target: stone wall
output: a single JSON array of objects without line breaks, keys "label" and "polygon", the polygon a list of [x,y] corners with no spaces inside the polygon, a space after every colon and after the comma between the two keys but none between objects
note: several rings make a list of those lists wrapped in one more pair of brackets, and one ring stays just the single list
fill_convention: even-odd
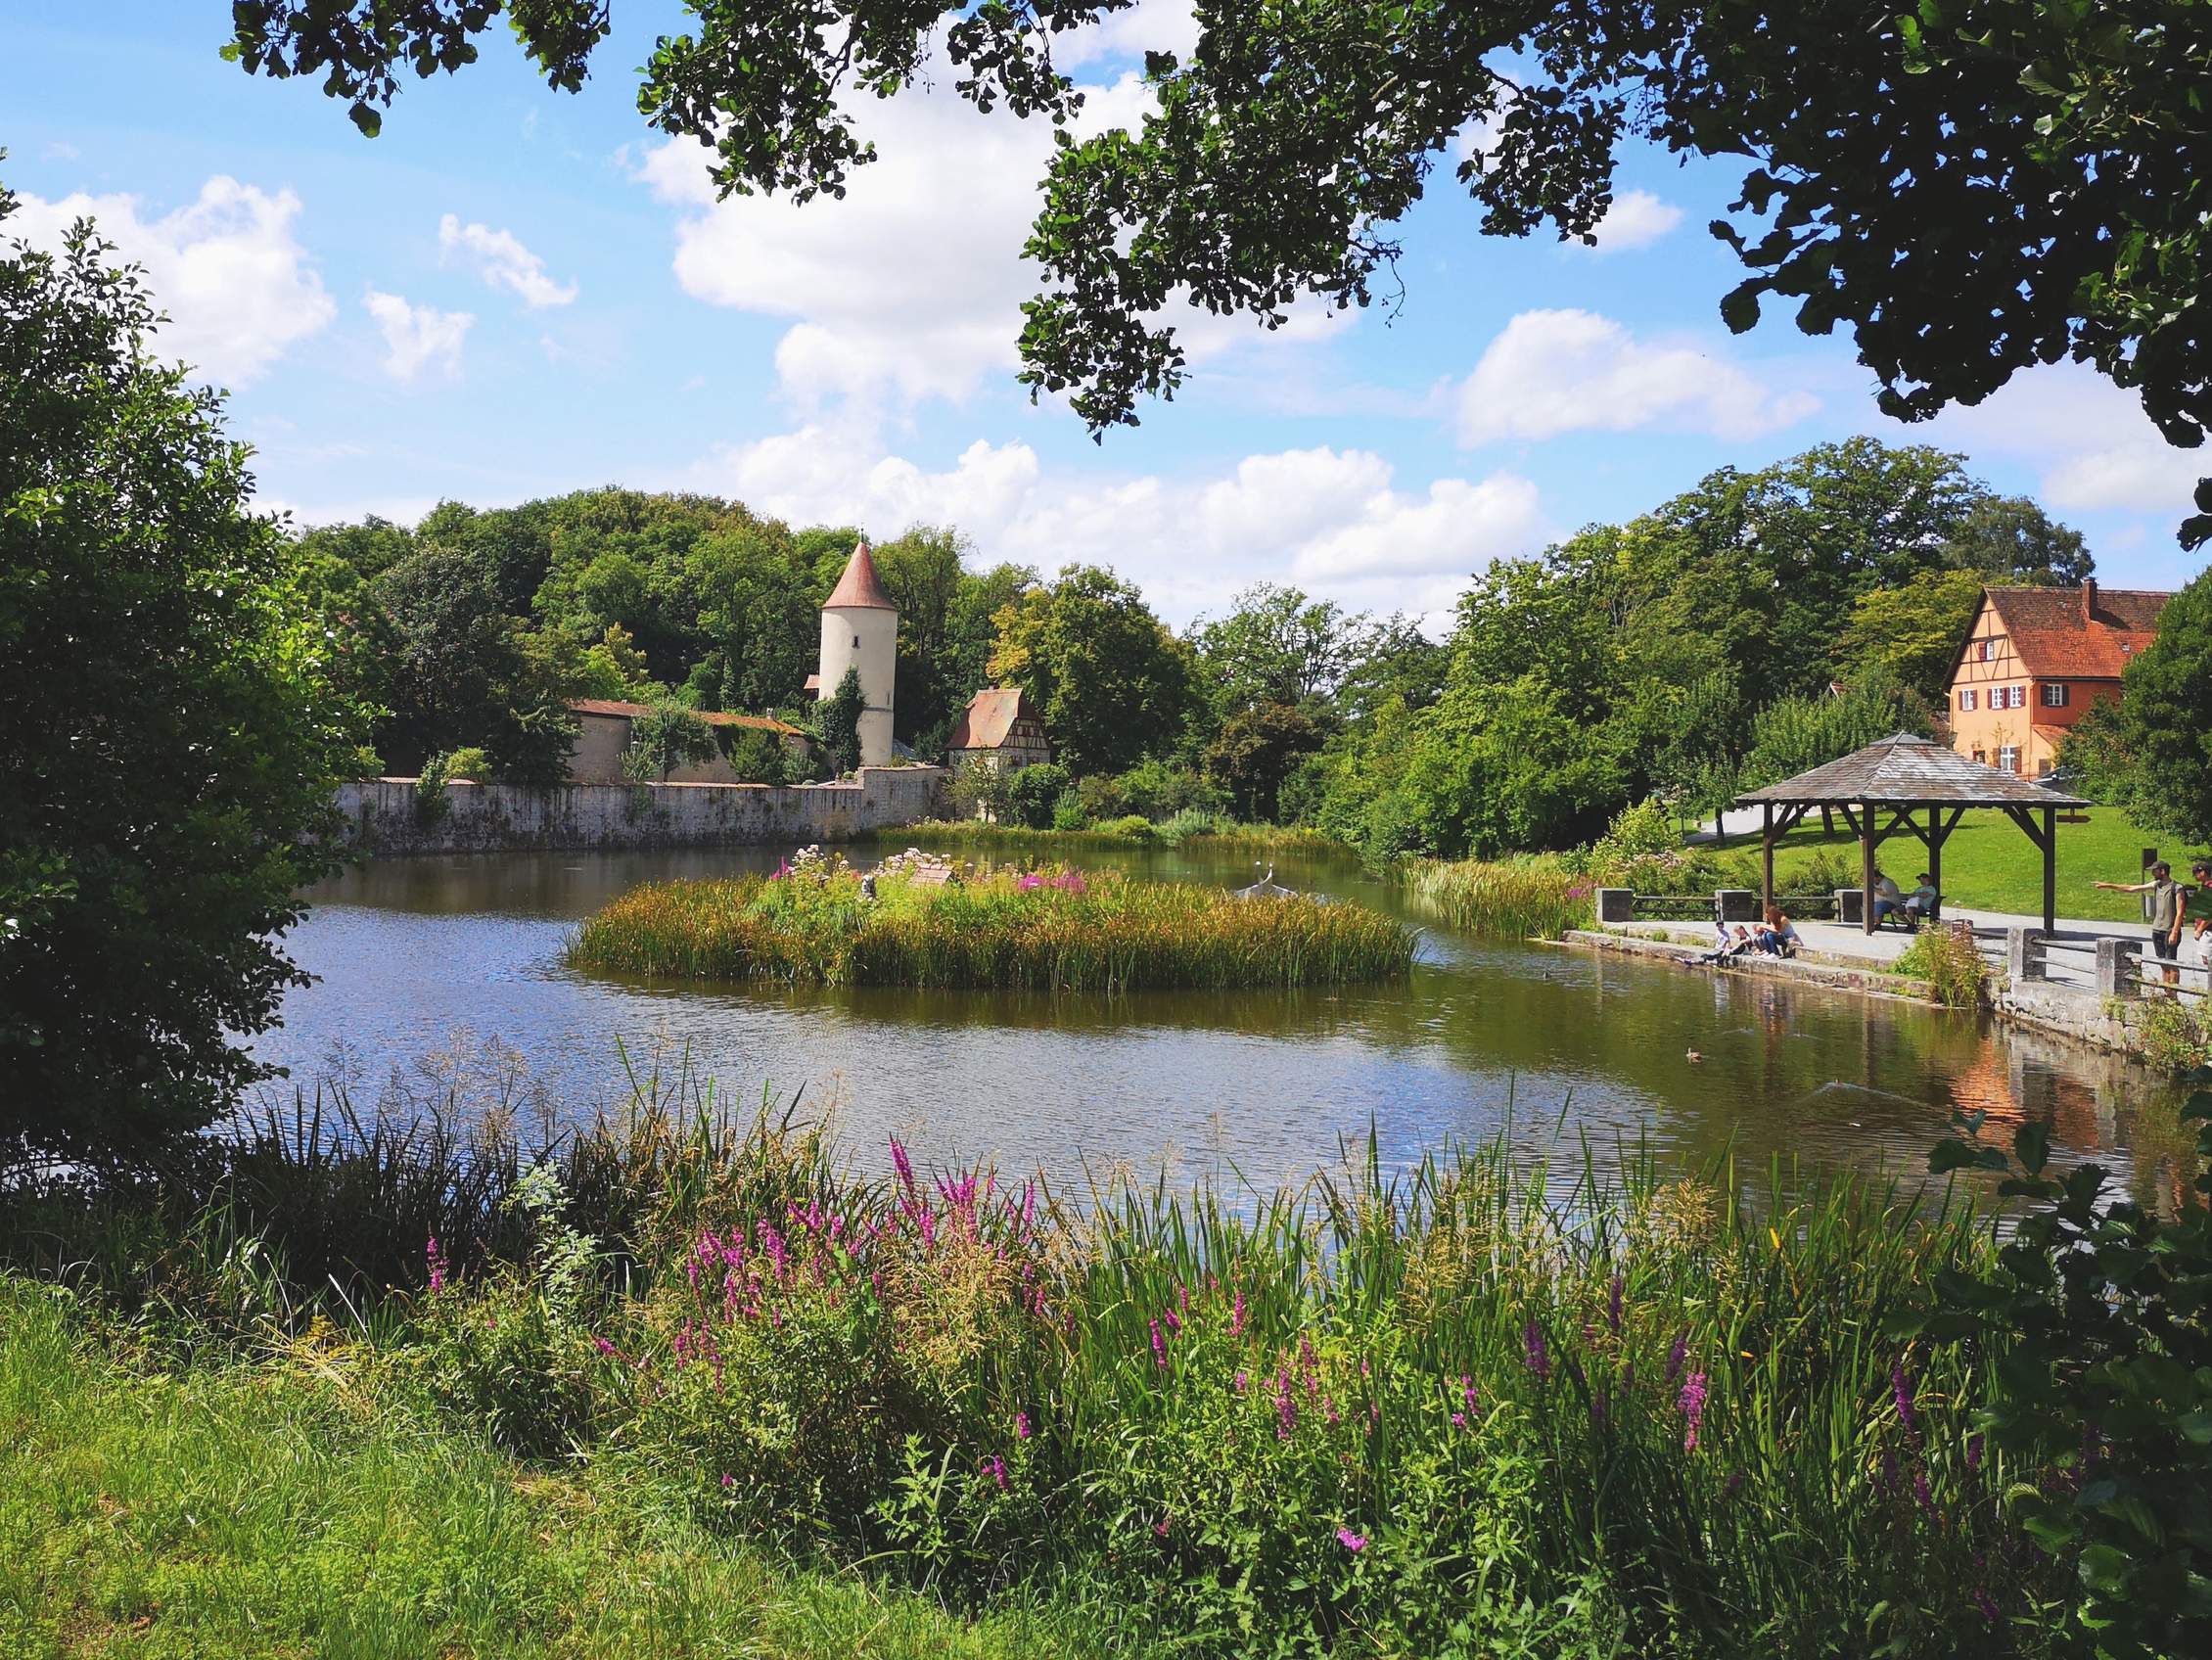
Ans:
[{"label": "stone wall", "polygon": [[417,810],[416,780],[398,777],[343,784],[337,797],[346,842],[382,856],[511,851],[569,851],[832,842],[858,838],[929,817],[936,809],[943,769],[916,767],[862,767],[854,781],[786,787],[683,783],[648,785],[579,784],[545,788],[454,782],[445,786],[446,810],[426,825]]}]

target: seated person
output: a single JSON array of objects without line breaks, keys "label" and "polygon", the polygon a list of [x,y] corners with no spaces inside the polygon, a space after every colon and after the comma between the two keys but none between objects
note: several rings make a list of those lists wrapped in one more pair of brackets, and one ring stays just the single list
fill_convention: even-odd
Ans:
[{"label": "seated person", "polygon": [[1873,892],[1873,919],[1876,926],[1880,926],[1891,916],[1904,917],[1904,897],[1896,883],[1885,873],[1877,870]]},{"label": "seated person", "polygon": [[1916,926],[1928,920],[1939,907],[1940,898],[1930,873],[1924,872],[1918,874],[1916,889],[1905,899],[1904,910],[1907,920]]},{"label": "seated person", "polygon": [[1786,957],[1793,956],[1803,942],[1790,919],[1776,906],[1770,905],[1766,908],[1764,920],[1758,931],[1758,943],[1761,948],[1772,954]]},{"label": "seated person", "polygon": [[1747,929],[1741,923],[1733,926],[1721,922],[1716,924],[1716,942],[1713,947],[1691,960],[1701,964],[1712,964],[1740,954],[1754,947],[1756,943]]}]

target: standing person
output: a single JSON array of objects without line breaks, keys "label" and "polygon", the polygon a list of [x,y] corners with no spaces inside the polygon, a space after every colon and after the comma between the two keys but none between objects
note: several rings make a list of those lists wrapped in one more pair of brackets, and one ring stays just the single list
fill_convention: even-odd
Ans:
[{"label": "standing person", "polygon": [[2150,945],[2154,954],[2160,961],[2163,981],[2169,988],[2178,985],[2177,957],[2184,921],[2184,890],[2172,880],[2170,864],[2161,859],[2150,868],[2151,881],[2134,884],[2095,883],[2097,890],[2127,893],[2150,893]]},{"label": "standing person", "polygon": [[2212,994],[2212,860],[2198,859],[2191,864],[2192,885],[2185,890],[2183,908],[2184,921],[2194,931],[2183,948],[2189,960],[2204,978],[2204,990]]}]

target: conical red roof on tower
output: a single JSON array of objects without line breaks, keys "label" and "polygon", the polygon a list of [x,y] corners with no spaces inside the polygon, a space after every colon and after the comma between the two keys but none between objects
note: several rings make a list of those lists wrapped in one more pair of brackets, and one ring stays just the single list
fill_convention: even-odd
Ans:
[{"label": "conical red roof on tower", "polygon": [[896,611],[897,607],[881,584],[868,545],[864,539],[857,543],[835,588],[821,609],[879,609]]}]

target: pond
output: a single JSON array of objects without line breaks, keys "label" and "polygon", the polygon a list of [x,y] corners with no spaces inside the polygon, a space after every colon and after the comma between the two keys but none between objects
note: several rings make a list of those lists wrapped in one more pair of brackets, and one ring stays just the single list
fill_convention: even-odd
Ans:
[{"label": "pond", "polygon": [[[1424,932],[1409,981],[1334,991],[1091,995],[860,989],[832,991],[637,984],[571,972],[561,950],[576,921],[639,881],[771,867],[787,849],[610,854],[505,854],[375,861],[318,887],[289,949],[318,983],[294,992],[255,1050],[303,1084],[340,1080],[358,1104],[417,1102],[449,1086],[472,1102],[530,1095],[571,1116],[627,1094],[626,1073],[688,1071],[743,1104],[799,1096],[804,1115],[833,1111],[842,1140],[874,1163],[893,1133],[939,1162],[981,1158],[1075,1183],[1122,1170],[1184,1180],[1230,1171],[1261,1186],[1305,1176],[1373,1131],[1384,1163],[1399,1166],[1448,1141],[1510,1133],[1517,1150],[1569,1156],[1644,1136],[1660,1157],[1688,1166],[1729,1148],[1754,1163],[1797,1157],[1914,1176],[1955,1109],[1985,1110],[1995,1125],[2051,1115],[2062,1148],[2096,1152],[2148,1197],[2170,1181],[2173,1093],[2138,1070],[2086,1051],[1911,1003],[1453,933],[1348,859],[1307,855],[1276,861],[1278,882],[1389,909]],[[1254,879],[1250,856],[1139,849],[1081,857],[1151,877],[1239,886]],[[863,866],[888,848],[853,852]]]}]

